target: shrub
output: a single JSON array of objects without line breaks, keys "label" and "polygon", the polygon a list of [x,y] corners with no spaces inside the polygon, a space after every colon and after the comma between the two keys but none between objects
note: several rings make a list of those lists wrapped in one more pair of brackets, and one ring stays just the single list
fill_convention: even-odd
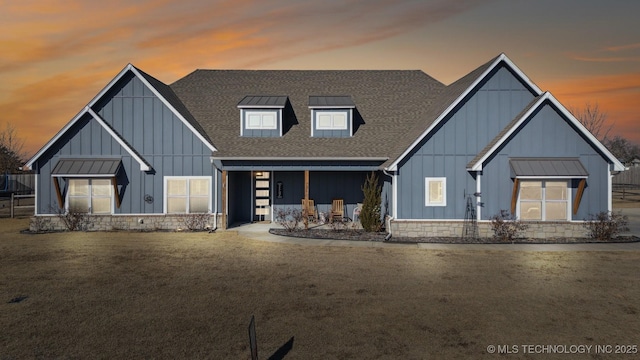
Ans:
[{"label": "shrub", "polygon": [[211,216],[207,213],[192,213],[190,214],[186,214],[181,216],[180,221],[184,227],[192,231],[202,231],[208,228],[208,223]]},{"label": "shrub", "polygon": [[280,208],[276,208],[275,213],[276,223],[284,227],[289,232],[296,230],[298,228],[298,224],[303,220],[303,215],[301,210],[297,209],[285,208],[287,209]]},{"label": "shrub", "polygon": [[369,175],[367,175],[365,182],[361,188],[363,192],[364,198],[361,211],[360,212],[360,221],[364,230],[368,232],[376,232],[380,231],[382,226],[381,215],[381,192],[382,190],[378,183],[378,176],[373,172]]},{"label": "shrub", "polygon": [[91,220],[89,215],[87,212],[74,209],[69,209],[66,211],[63,209],[55,208],[55,212],[57,216],[65,226],[68,231],[83,231],[88,229],[91,224]]},{"label": "shrub", "polygon": [[518,236],[520,232],[526,230],[528,226],[520,221],[507,210],[500,210],[500,213],[491,217],[491,226],[494,233],[494,238],[495,238],[503,242],[512,242]]},{"label": "shrub", "polygon": [[332,231],[341,231],[347,229],[347,226],[343,217],[343,220],[338,220],[330,219],[329,224],[330,227]]},{"label": "shrub", "polygon": [[588,231],[588,236],[599,241],[608,241],[615,237],[621,233],[629,230],[628,226],[628,219],[620,213],[615,213],[606,211],[602,211],[594,215],[590,214],[588,219],[585,220],[584,226]]}]

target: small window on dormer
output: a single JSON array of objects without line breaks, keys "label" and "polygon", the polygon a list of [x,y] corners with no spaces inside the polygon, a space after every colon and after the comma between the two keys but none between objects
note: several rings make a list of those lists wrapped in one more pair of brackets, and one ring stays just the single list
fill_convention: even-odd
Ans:
[{"label": "small window on dormer", "polygon": [[277,137],[282,136],[283,130],[283,111],[288,101],[287,96],[246,96],[236,105],[240,110],[240,135],[247,137]]},{"label": "small window on dormer", "polygon": [[316,111],[316,124],[315,128],[318,130],[347,130],[347,123],[348,111]]},{"label": "small window on dormer", "polygon": [[277,129],[277,111],[262,111],[246,110],[246,116],[245,116],[247,129]]},{"label": "small window on dormer", "polygon": [[355,106],[350,96],[309,96],[309,107],[311,110],[311,117],[312,121],[311,132],[311,137],[351,137],[353,134],[353,110]]}]

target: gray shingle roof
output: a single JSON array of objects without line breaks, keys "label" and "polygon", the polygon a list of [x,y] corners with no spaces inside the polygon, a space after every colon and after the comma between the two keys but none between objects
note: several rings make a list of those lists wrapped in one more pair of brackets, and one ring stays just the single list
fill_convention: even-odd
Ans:
[{"label": "gray shingle roof", "polygon": [[[394,144],[406,137],[407,130],[419,124],[423,129],[425,121],[430,118],[431,108],[445,86],[421,71],[393,70],[298,71],[293,70],[197,70],[170,85],[173,91],[201,126],[218,150],[213,155],[220,158],[255,158],[268,156],[282,158],[341,158],[348,157],[371,158],[388,158],[392,155]],[[288,97],[292,109],[293,125],[280,138],[240,137],[239,102],[248,94],[280,94]],[[353,136],[349,138],[311,138],[311,124],[309,102],[310,96],[329,96],[333,94],[348,94],[355,105],[354,117],[359,123]]]}]

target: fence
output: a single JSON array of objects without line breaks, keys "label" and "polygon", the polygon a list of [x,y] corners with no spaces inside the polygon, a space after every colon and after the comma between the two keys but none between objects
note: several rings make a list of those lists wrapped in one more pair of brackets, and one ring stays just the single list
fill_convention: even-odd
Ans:
[{"label": "fence", "polygon": [[35,195],[34,194],[22,195],[17,195],[12,193],[11,195],[10,212],[10,217],[14,219],[15,213],[15,209],[28,208],[34,208],[35,210],[35,203],[34,203],[27,205],[20,205],[20,199],[26,198],[30,198],[35,199]]},{"label": "fence", "polygon": [[35,174],[2,174],[0,177],[0,193],[5,192],[3,193],[29,194],[33,194],[35,189]]},{"label": "fence", "polygon": [[622,172],[618,174],[613,177],[613,185],[631,185],[640,186],[640,167],[631,167],[630,169]]}]

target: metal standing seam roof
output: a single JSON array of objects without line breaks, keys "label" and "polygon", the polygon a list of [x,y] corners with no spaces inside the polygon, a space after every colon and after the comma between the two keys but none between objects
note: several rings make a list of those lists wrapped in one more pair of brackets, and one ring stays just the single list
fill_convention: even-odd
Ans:
[{"label": "metal standing seam roof", "polygon": [[81,176],[104,177],[110,177],[116,175],[121,165],[121,159],[61,159],[56,164],[51,172],[52,176]]},{"label": "metal standing seam roof", "polygon": [[351,97],[347,95],[345,96],[309,96],[309,108],[328,107],[334,107],[351,108],[356,107]]},{"label": "metal standing seam roof", "polygon": [[254,96],[248,95],[243,98],[238,104],[238,108],[251,107],[284,108],[286,104],[288,97],[286,96]]},{"label": "metal standing seam roof", "polygon": [[512,172],[515,177],[566,177],[583,178],[589,175],[585,168],[578,158],[511,158],[509,162]]}]

